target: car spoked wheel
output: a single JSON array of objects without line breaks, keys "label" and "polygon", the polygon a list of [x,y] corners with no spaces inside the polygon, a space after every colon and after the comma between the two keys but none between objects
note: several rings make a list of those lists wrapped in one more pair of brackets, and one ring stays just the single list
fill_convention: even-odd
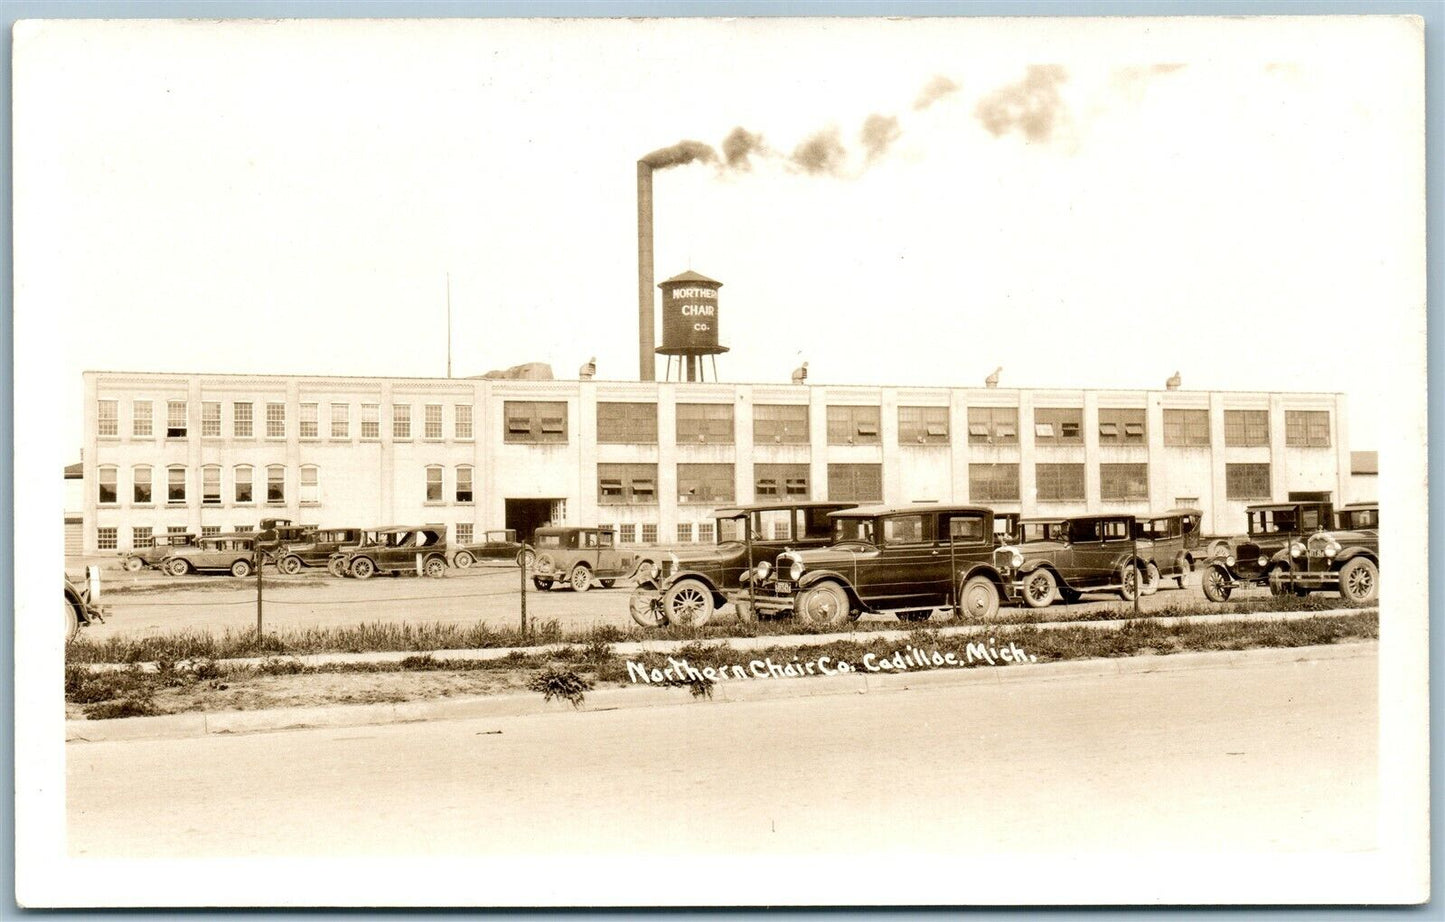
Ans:
[{"label": "car spoked wheel", "polygon": [[1023,586],[1023,595],[1027,605],[1032,608],[1041,608],[1048,607],[1052,603],[1057,585],[1056,580],[1051,571],[1044,569],[1039,569],[1030,574],[1025,578]]},{"label": "car spoked wheel", "polygon": [[960,592],[960,608],[963,614],[972,619],[979,620],[987,620],[997,615],[1000,603],[999,589],[989,578],[982,576],[975,576],[965,582]]},{"label": "car spoked wheel", "polygon": [[473,565],[474,559],[471,553],[466,551],[459,551],[453,559],[453,565],[459,569],[468,569]]},{"label": "car spoked wheel", "polygon": [[837,583],[825,582],[810,587],[799,596],[795,604],[795,614],[812,624],[837,625],[844,623],[849,617],[849,601],[845,592]]},{"label": "car spoked wheel", "polygon": [[516,556],[516,561],[519,566],[528,569],[533,568],[536,560],[536,554],[530,549],[522,549]]},{"label": "car spoked wheel", "polygon": [[579,564],[573,568],[570,574],[568,582],[573,590],[580,593],[585,592],[591,587],[592,579],[591,571],[585,566]]},{"label": "car spoked wheel", "polygon": [[126,560],[124,565],[126,570],[133,573],[138,572],[143,569],[145,565],[143,560],[138,557],[131,557]]},{"label": "car spoked wheel", "polygon": [[1345,564],[1340,571],[1340,592],[1343,598],[1355,604],[1370,602],[1376,599],[1378,592],[1378,568],[1368,560],[1363,558],[1357,558]]},{"label": "car spoked wheel", "polygon": [[248,561],[242,560],[237,560],[230,566],[230,571],[233,576],[239,578],[243,578],[250,575],[252,571],[252,566]]},{"label": "car spoked wheel", "polygon": [[1139,569],[1133,565],[1127,565],[1122,570],[1120,576],[1120,587],[1119,592],[1122,599],[1127,602],[1134,602],[1139,586]]},{"label": "car spoked wheel", "polygon": [[445,560],[439,557],[431,557],[424,564],[423,571],[426,576],[432,578],[440,578],[445,575],[447,567]]},{"label": "car spoked wheel", "polygon": [[347,572],[344,559],[340,558],[329,558],[327,564],[328,573],[334,577],[341,578],[345,576]]},{"label": "car spoked wheel", "polygon": [[1179,566],[1179,573],[1175,578],[1179,589],[1185,589],[1193,569],[1193,564],[1188,558],[1180,559]]},{"label": "car spoked wheel", "polygon": [[188,574],[189,569],[189,565],[184,559],[173,559],[166,566],[166,572],[173,577],[182,577]]},{"label": "car spoked wheel", "polygon": [[1143,587],[1143,594],[1146,596],[1153,595],[1158,591],[1160,583],[1160,571],[1155,563],[1149,562],[1145,570],[1145,577]]},{"label": "car spoked wheel", "polygon": [[1227,601],[1232,591],[1232,586],[1228,573],[1218,565],[1211,565],[1204,570],[1201,579],[1201,584],[1204,594],[1209,600],[1221,603]]},{"label": "car spoked wheel", "polygon": [[714,614],[715,606],[711,591],[701,582],[691,579],[678,581],[663,594],[662,605],[663,611],[668,623],[672,625],[698,627],[706,624]]},{"label": "car spoked wheel", "polygon": [[665,622],[660,600],[656,591],[644,586],[639,586],[634,590],[629,599],[629,612],[632,618],[638,625],[649,628],[661,627]]},{"label": "car spoked wheel", "polygon": [[363,580],[367,579],[374,575],[376,571],[375,565],[369,558],[363,557],[357,557],[352,561],[350,569],[351,575],[355,578]]},{"label": "car spoked wheel", "polygon": [[283,574],[293,576],[299,574],[303,565],[299,557],[292,555],[288,555],[280,560],[277,566],[279,571]]}]

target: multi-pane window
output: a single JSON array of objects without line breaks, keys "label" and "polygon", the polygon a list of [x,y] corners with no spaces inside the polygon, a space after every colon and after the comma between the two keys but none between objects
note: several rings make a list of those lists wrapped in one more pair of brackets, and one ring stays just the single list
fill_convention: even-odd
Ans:
[{"label": "multi-pane window", "polygon": [[177,465],[168,468],[168,487],[167,502],[173,504],[181,504],[186,502],[187,485],[186,480],[186,467]]},{"label": "multi-pane window", "polygon": [[1040,407],[1033,410],[1035,444],[1082,444],[1082,410],[1078,408],[1044,408]]},{"label": "multi-pane window", "polygon": [[250,534],[255,530],[255,526],[251,524],[241,524],[234,527],[233,531],[243,534]]},{"label": "multi-pane window", "polygon": [[443,467],[434,465],[426,467],[425,474],[425,501],[433,503],[442,502],[443,492]]},{"label": "multi-pane window", "polygon": [[460,440],[469,440],[473,438],[473,406],[469,404],[459,404],[454,406],[454,438]]},{"label": "multi-pane window", "polygon": [[117,467],[108,465],[99,467],[97,471],[98,494],[97,499],[100,504],[114,504],[118,503]]},{"label": "multi-pane window", "polygon": [[187,409],[187,402],[183,400],[172,400],[167,402],[167,438],[185,438],[188,430]]},{"label": "multi-pane window", "polygon": [[253,404],[249,402],[233,402],[233,437],[246,438],[252,437],[254,433],[253,422]]},{"label": "multi-pane window", "polygon": [[754,467],[755,491],[758,501],[767,501],[780,498],[799,499],[805,500],[809,498],[810,492],[809,479],[810,469],[808,464],[759,464]]},{"label": "multi-pane window", "polygon": [[201,533],[201,537],[209,537],[219,535],[220,531],[220,526],[211,525],[209,526],[202,526]]},{"label": "multi-pane window", "polygon": [[361,404],[361,439],[379,439],[379,404]]},{"label": "multi-pane window", "polygon": [[1100,465],[1100,498],[1105,501],[1130,501],[1147,500],[1149,496],[1148,475],[1148,465],[1144,463],[1105,463]]},{"label": "multi-pane window", "polygon": [[624,523],[619,526],[619,543],[626,544],[631,544],[636,543],[636,525],[631,523]]},{"label": "multi-pane window", "polygon": [[118,401],[113,399],[98,400],[97,411],[97,435],[102,436],[119,436]]},{"label": "multi-pane window", "polygon": [[393,404],[392,439],[411,439],[411,404]]},{"label": "multi-pane window", "polygon": [[690,504],[714,504],[734,501],[734,466],[730,464],[677,464],[677,477],[678,502]]},{"label": "multi-pane window", "polygon": [[693,442],[699,443],[730,444],[734,442],[734,418],[733,407],[729,404],[680,404],[676,404],[676,439],[679,444]]},{"label": "multi-pane window", "polygon": [[653,523],[644,523],[641,527],[641,542],[645,544],[655,544],[657,541],[657,525]]},{"label": "multi-pane window", "polygon": [[343,403],[332,403],[330,409],[330,434],[332,438],[349,438],[349,404]]},{"label": "multi-pane window", "polygon": [[221,467],[217,465],[207,465],[202,467],[202,505],[221,505]]},{"label": "multi-pane window", "polygon": [[511,443],[567,443],[567,406],[565,402],[546,402],[504,401],[504,441]]},{"label": "multi-pane window", "polygon": [[1206,447],[1210,445],[1209,419],[1209,410],[1163,409],[1164,441],[1165,446],[1186,447]]},{"label": "multi-pane window", "polygon": [[1016,407],[968,407],[969,440],[971,444],[1017,444],[1018,411]]},{"label": "multi-pane window", "polygon": [[319,438],[319,405],[313,402],[300,404],[299,437],[305,439]]},{"label": "multi-pane window", "polygon": [[427,404],[424,408],[424,439],[441,439],[443,434],[442,415],[442,404]]},{"label": "multi-pane window", "polygon": [[1267,446],[1269,442],[1269,414],[1267,410],[1226,410],[1224,412],[1224,427],[1225,443],[1227,447],[1252,447]]},{"label": "multi-pane window", "polygon": [[828,499],[861,502],[878,502],[882,500],[882,487],[881,464],[828,464]]},{"label": "multi-pane window", "polygon": [[118,529],[115,527],[97,527],[97,548],[100,550],[113,550],[117,549],[118,535]]},{"label": "multi-pane window", "polygon": [[456,542],[463,545],[471,543],[473,538],[473,523],[457,523],[455,527]]},{"label": "multi-pane window", "polygon": [[710,544],[714,542],[714,523],[710,522],[697,523],[698,542]]},{"label": "multi-pane window", "polygon": [[924,444],[947,444],[949,440],[949,409],[945,407],[900,406],[898,410],[899,422],[899,445]]},{"label": "multi-pane window", "polygon": [[266,406],[266,438],[286,438],[286,406],[284,402],[269,402]]},{"label": "multi-pane window", "polygon": [[1227,463],[1226,468],[1226,497],[1232,500],[1266,500],[1271,498],[1270,467],[1269,463]]},{"label": "multi-pane window", "polygon": [[189,530],[188,526],[184,525],[172,525],[167,527],[167,534],[174,536],[187,534]]},{"label": "multi-pane window", "polygon": [[1142,409],[1122,409],[1100,408],[1098,412],[1099,440],[1100,444],[1144,444],[1146,411]]},{"label": "multi-pane window", "polygon": [[653,504],[657,503],[656,484],[656,464],[598,464],[598,504]]},{"label": "multi-pane window", "polygon": [[652,444],[657,442],[658,421],[656,403],[598,402],[597,407],[597,439],[599,443],[618,444]]},{"label": "multi-pane window", "polygon": [[267,496],[266,500],[268,504],[285,504],[285,467],[281,465],[269,465],[267,469]]},{"label": "multi-pane window", "polygon": [[456,468],[456,482],[455,495],[457,503],[473,503],[473,467],[463,465]]},{"label": "multi-pane window", "polygon": [[829,405],[827,411],[828,444],[833,445],[864,444],[878,444],[880,440],[880,408],[876,406],[835,406]]},{"label": "multi-pane window", "polygon": [[222,433],[221,403],[217,401],[202,401],[201,433],[203,437],[220,437]]},{"label": "multi-pane window", "polygon": [[1020,499],[1019,468],[1018,464],[1004,464],[970,463],[969,468],[969,487],[971,501],[1016,501]]},{"label": "multi-pane window", "polygon": [[1039,501],[1081,501],[1085,499],[1084,464],[1052,463],[1039,463],[1035,465],[1036,496]]},{"label": "multi-pane window", "polygon": [[134,400],[132,406],[132,436],[137,437],[151,437],[153,433],[153,404],[151,400]]},{"label": "multi-pane window", "polygon": [[808,414],[809,409],[807,405],[755,405],[754,410],[754,441],[759,444],[773,443],[794,444],[806,444],[810,442]]},{"label": "multi-pane window", "polygon": [[299,474],[300,502],[304,504],[319,504],[320,500],[319,489],[319,468],[315,465],[302,465]]},{"label": "multi-pane window", "polygon": [[1290,447],[1330,447],[1330,415],[1328,411],[1287,410],[1285,414],[1286,418],[1286,444]]},{"label": "multi-pane window", "polygon": [[154,542],[153,529],[149,526],[134,526],[132,529],[132,549],[144,549],[154,547]]},{"label": "multi-pane window", "polygon": [[251,465],[247,464],[236,465],[236,503],[252,503],[256,502],[256,496],[251,489]]},{"label": "multi-pane window", "polygon": [[677,541],[680,543],[692,543],[693,539],[693,523],[677,523]]},{"label": "multi-pane window", "polygon": [[147,505],[153,503],[153,473],[150,465],[138,465],[133,468],[133,503],[139,505]]}]

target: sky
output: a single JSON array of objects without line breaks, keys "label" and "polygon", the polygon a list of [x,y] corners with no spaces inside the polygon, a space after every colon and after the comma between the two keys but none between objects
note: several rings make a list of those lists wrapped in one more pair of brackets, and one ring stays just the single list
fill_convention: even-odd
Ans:
[{"label": "sky", "polygon": [[42,23],[20,28],[15,49],[17,347],[53,348],[54,397],[66,444],[80,446],[84,369],[413,376],[445,375],[448,278],[457,376],[543,360],[563,379],[595,356],[600,380],[637,378],[636,160],[684,141],[705,156],[655,172],[656,280],[690,269],[720,280],[721,379],[783,382],[805,360],[813,383],[975,386],[1000,365],[1003,387],[1158,388],[1177,370],[1187,389],[1346,391],[1352,449],[1373,449],[1399,379],[1386,373],[1399,350],[1424,350],[1423,83],[1414,30],[1405,20],[704,20]]}]

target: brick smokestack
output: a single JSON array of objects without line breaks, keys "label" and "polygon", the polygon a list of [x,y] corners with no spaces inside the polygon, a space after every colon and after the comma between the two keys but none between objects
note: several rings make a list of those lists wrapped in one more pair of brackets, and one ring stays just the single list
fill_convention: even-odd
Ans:
[{"label": "brick smokestack", "polygon": [[639,336],[639,373],[641,381],[655,381],[654,259],[653,244],[653,166],[645,161],[637,161],[638,257]]}]

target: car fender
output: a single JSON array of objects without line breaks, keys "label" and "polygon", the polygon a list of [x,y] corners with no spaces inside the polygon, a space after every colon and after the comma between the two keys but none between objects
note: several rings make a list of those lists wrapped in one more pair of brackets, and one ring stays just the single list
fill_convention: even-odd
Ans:
[{"label": "car fender", "polygon": [[1005,583],[1000,573],[994,566],[984,563],[979,563],[962,572],[958,581],[960,586],[976,576],[983,576],[991,580],[999,591],[1001,598],[1006,598]]},{"label": "car fender", "polygon": [[864,610],[871,610],[862,600],[847,577],[835,570],[825,570],[807,571],[795,584],[799,592],[823,581],[832,581],[838,583],[844,590],[853,605]]},{"label": "car fender", "polygon": [[1041,569],[1046,569],[1052,574],[1057,585],[1068,587],[1069,585],[1052,561],[1046,560],[1026,561],[1017,571],[1016,581],[1022,581],[1029,575]]},{"label": "car fender", "polygon": [[1363,558],[1369,561],[1378,568],[1379,564],[1378,556],[1367,548],[1357,547],[1347,549],[1337,556],[1332,565],[1332,569],[1339,569],[1345,563],[1358,558]]},{"label": "car fender", "polygon": [[646,585],[658,590],[662,586],[657,579],[651,576],[645,577],[640,576],[645,567],[660,568],[658,562],[646,557],[640,557],[631,570],[625,577],[627,580],[635,582],[638,586]]},{"label": "car fender", "polygon": [[700,582],[710,591],[714,598],[714,603],[719,606],[726,603],[726,597],[711,578],[697,571],[683,570],[669,577],[657,587],[664,592],[677,583],[685,579],[691,579]]}]

